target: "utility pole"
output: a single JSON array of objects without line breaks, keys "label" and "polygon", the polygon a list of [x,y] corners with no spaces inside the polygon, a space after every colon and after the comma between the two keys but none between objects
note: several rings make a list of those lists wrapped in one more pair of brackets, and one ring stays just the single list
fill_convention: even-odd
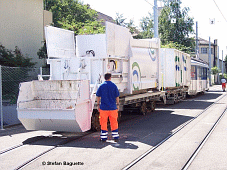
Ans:
[{"label": "utility pole", "polygon": [[218,84],[220,84],[219,71],[220,67],[219,60],[219,47],[218,45],[217,58],[218,62],[217,60],[218,73],[217,80],[218,78]]},{"label": "utility pole", "polygon": [[210,36],[209,39],[209,84],[211,87],[211,47]]},{"label": "utility pole", "polygon": [[224,76],[224,70],[223,59],[224,55],[223,54],[223,49],[222,51],[222,76]]},{"label": "utility pole", "polygon": [[1,130],[4,130],[3,125],[3,115],[2,102],[2,68],[0,64],[0,105],[1,109],[0,107],[1,122]]},{"label": "utility pole", "polygon": [[196,21],[196,48],[195,50],[196,56],[197,59],[199,54],[198,43],[198,21]]},{"label": "utility pole", "polygon": [[153,6],[154,14],[154,38],[158,38],[158,9],[157,0],[154,0],[154,8]]}]

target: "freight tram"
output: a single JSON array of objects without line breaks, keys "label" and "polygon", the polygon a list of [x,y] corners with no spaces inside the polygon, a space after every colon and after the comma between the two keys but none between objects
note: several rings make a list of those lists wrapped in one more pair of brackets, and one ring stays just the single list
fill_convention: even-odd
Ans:
[{"label": "freight tram", "polygon": [[[189,55],[173,49],[160,49],[160,39],[142,40],[133,39],[128,29],[111,23],[106,22],[106,30],[105,34],[88,35],[82,35],[74,36],[74,32],[50,26],[45,27],[45,32],[47,48],[48,58],[47,62],[50,66],[50,75],[39,75],[39,80],[21,83],[17,104],[18,117],[27,130],[44,130],[74,132],[83,132],[98,127],[98,114],[95,103],[97,87],[104,81],[103,75],[107,72],[112,72],[112,80],[118,87],[120,94],[120,111],[132,108],[139,108],[140,113],[145,114],[148,110],[155,111],[155,102],[160,100],[167,104],[170,103],[175,103],[185,97],[187,93],[193,95],[202,90],[208,90],[207,81],[207,64],[192,60]],[[48,77],[49,80],[43,80],[43,77]]]}]

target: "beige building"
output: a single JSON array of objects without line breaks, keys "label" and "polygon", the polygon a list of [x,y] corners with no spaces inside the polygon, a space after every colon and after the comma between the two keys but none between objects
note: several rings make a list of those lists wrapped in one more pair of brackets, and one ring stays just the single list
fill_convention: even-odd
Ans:
[{"label": "beige building", "polygon": [[32,61],[37,63],[35,67],[39,67],[44,65],[45,61],[44,59],[39,59],[37,55],[38,50],[40,49],[43,44],[44,36],[44,25],[52,23],[52,13],[43,10],[43,0],[0,0],[0,43],[8,49],[14,50],[17,45],[24,55],[28,55],[28,57],[33,59]]},{"label": "beige building", "polygon": [[[199,43],[198,41],[199,49],[199,58],[207,62],[208,64],[209,62],[209,41],[205,40],[201,38],[199,38]],[[213,42],[211,42],[211,68],[215,66],[217,66],[217,51],[218,47],[217,44],[217,40],[215,40],[213,44]]]}]

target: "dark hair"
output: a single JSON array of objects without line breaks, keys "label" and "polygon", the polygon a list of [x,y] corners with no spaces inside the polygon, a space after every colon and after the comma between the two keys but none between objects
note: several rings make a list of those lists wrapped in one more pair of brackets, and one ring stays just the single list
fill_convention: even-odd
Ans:
[{"label": "dark hair", "polygon": [[111,73],[106,73],[104,76],[105,80],[109,80],[111,77]]}]

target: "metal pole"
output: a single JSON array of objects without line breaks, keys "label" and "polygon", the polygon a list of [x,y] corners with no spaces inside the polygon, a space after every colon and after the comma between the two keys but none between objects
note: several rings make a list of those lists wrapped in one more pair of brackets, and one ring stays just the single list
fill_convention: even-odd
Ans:
[{"label": "metal pole", "polygon": [[196,54],[196,58],[198,58],[199,51],[198,46],[198,21],[196,21],[196,48],[195,52]]},{"label": "metal pole", "polygon": [[218,45],[217,57],[217,61],[218,59],[217,64],[218,69],[220,69],[219,58],[219,47]]},{"label": "metal pole", "polygon": [[219,71],[220,67],[219,60],[219,47],[218,45],[217,58],[218,61],[217,62],[218,71],[218,75],[217,80],[218,78],[218,84],[220,84]]},{"label": "metal pole", "polygon": [[2,104],[2,68],[0,64],[0,105],[1,109],[0,107],[1,119],[1,130],[4,130],[3,125],[3,117]]},{"label": "metal pole", "polygon": [[209,83],[211,87],[211,47],[210,36],[209,38]]},{"label": "metal pole", "polygon": [[158,9],[157,0],[154,0],[154,8],[153,6],[154,14],[154,38],[158,38]]},{"label": "metal pole", "polygon": [[223,65],[224,67],[223,62],[223,55],[224,57],[223,53],[223,49],[222,52],[222,76],[224,76],[224,68]]}]

